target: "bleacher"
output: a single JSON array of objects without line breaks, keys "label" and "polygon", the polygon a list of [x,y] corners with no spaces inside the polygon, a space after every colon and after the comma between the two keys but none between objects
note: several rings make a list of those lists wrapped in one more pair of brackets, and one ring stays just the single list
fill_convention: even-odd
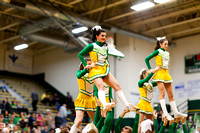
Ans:
[{"label": "bleacher", "polygon": [[[38,105],[37,103],[38,110],[36,111],[40,111],[44,113],[45,113],[47,109],[50,109],[52,113],[53,117],[57,111],[55,106],[47,106],[40,102],[41,94],[42,96],[43,92],[44,94],[46,89],[33,80],[29,79],[20,78],[10,77],[6,77],[4,76],[0,78],[3,82],[4,83],[7,85],[19,95],[26,101],[27,101],[28,104],[19,104],[22,106],[28,108],[29,112],[32,112],[32,108],[31,103],[32,102],[31,95],[32,90],[36,91],[38,94],[39,98]],[[7,92],[0,92],[1,97],[0,98],[1,102],[5,98],[7,97],[10,104],[12,101],[17,99],[9,93]]]}]

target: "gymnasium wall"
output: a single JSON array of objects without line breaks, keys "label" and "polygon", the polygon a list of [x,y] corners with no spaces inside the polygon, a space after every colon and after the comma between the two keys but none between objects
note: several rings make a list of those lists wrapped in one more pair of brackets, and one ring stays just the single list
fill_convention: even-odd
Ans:
[{"label": "gymnasium wall", "polygon": [[[172,71],[173,71],[172,74],[174,80],[173,85],[174,92],[175,98],[178,104],[187,99],[199,99],[200,89],[200,73],[195,73],[185,74],[185,60],[184,58],[185,56],[198,54],[200,53],[200,45],[199,41],[200,35],[194,35],[196,36],[192,36],[185,38],[177,40],[174,42],[177,44],[175,48],[173,50],[171,54],[172,61],[171,63],[173,64]],[[176,90],[175,88],[176,86]]]}]

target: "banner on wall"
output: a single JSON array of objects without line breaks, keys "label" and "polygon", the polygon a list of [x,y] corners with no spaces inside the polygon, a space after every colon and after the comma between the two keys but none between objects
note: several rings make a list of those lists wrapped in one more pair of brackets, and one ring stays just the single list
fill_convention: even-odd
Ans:
[{"label": "banner on wall", "polygon": [[196,80],[190,80],[186,82],[180,82],[176,84],[175,85],[175,95],[179,98],[192,98],[199,97],[200,91],[200,79]]},{"label": "banner on wall", "polygon": [[24,54],[20,54],[13,52],[11,52],[7,51],[6,54],[5,61],[6,59],[5,69],[9,71],[21,73],[30,74],[32,73],[32,56],[31,56]]}]

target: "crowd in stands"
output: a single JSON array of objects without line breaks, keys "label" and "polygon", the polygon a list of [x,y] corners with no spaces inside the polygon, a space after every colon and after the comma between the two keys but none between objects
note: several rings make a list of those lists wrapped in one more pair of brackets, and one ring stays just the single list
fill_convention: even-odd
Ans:
[{"label": "crowd in stands", "polygon": [[45,105],[55,106],[57,110],[56,115],[52,115],[52,113],[50,109],[45,109],[47,110],[42,112],[37,110],[37,104],[40,100],[38,96],[37,92],[32,91],[31,95],[33,111],[29,111],[28,108],[24,108],[20,103],[20,101],[16,101],[14,100],[10,103],[8,102],[8,98],[6,98],[0,102],[0,132],[5,133],[31,133],[29,132],[38,133],[55,133],[55,129],[57,128],[61,129],[65,131],[68,131],[70,127],[67,123],[67,120],[72,121],[74,120],[75,116],[74,111],[70,109],[74,107],[73,106],[72,98],[68,92],[68,95],[64,98],[66,99],[61,99],[59,98],[57,93],[56,93],[52,96],[48,97],[49,93],[45,93],[46,96],[42,95],[42,100],[46,99]]},{"label": "crowd in stands", "polygon": [[[52,103],[47,102],[46,104],[48,104],[52,106],[56,106],[58,110],[57,111],[55,117],[52,113],[50,109],[46,109],[44,112],[36,111],[31,112],[27,109],[21,106],[20,101],[13,101],[9,103],[7,98],[6,98],[1,102],[0,107],[1,111],[0,118],[0,132],[5,133],[10,133],[8,132],[15,133],[55,133],[57,129],[58,130],[59,130],[63,133],[68,133],[70,129],[70,126],[66,123],[74,121],[75,116],[73,104],[73,100],[70,94],[68,93],[64,100],[59,98],[57,93],[55,93],[52,97],[51,95],[53,101],[50,100]],[[194,124],[192,116],[189,116],[187,121],[188,133],[192,133],[194,132],[195,124]],[[174,122],[176,123],[176,127],[174,127],[177,133],[181,133],[182,131],[183,126],[182,121],[181,123],[179,119]],[[162,116],[162,111],[159,111],[157,117],[158,125],[158,129],[162,128],[163,121]],[[32,98],[32,102],[35,100],[39,100],[36,92],[32,92],[31,96]],[[83,122],[90,122],[89,117],[85,116],[84,118],[85,118]],[[120,132],[127,129],[128,130],[132,131],[130,127],[127,126],[123,128]],[[45,96],[46,99],[50,96]],[[168,129],[167,125],[165,129]]]}]

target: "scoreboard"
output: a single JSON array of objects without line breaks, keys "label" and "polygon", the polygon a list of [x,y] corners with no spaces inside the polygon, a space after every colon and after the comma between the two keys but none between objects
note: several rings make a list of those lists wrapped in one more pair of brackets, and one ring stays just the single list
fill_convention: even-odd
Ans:
[{"label": "scoreboard", "polygon": [[185,56],[185,73],[189,73],[200,72],[200,54],[196,54],[198,55],[193,55]]}]

